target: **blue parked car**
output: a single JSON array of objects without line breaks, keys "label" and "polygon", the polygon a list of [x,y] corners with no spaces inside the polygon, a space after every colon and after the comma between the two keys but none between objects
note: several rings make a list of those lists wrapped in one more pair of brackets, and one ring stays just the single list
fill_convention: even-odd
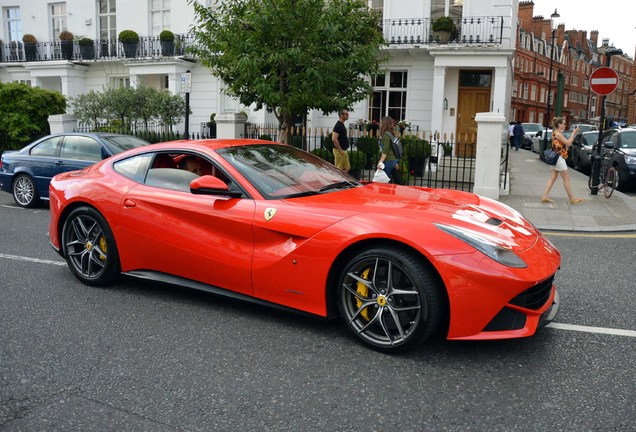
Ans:
[{"label": "blue parked car", "polygon": [[23,207],[35,207],[43,200],[49,200],[49,183],[56,174],[74,170],[79,170],[123,151],[150,144],[146,141],[133,136],[110,133],[61,133],[44,137],[30,144],[19,150],[3,152],[0,161],[0,189],[12,194],[17,204]]}]

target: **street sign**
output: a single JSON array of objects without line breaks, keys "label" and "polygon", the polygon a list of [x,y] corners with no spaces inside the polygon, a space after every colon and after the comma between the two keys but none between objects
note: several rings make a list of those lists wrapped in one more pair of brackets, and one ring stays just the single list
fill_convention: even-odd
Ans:
[{"label": "street sign", "polygon": [[590,87],[593,92],[598,95],[607,95],[613,92],[617,87],[619,78],[617,73],[611,67],[600,67],[593,72],[590,77]]},{"label": "street sign", "polygon": [[191,85],[192,81],[191,74],[190,72],[185,72],[181,74],[181,93],[185,93],[187,94],[191,92]]}]

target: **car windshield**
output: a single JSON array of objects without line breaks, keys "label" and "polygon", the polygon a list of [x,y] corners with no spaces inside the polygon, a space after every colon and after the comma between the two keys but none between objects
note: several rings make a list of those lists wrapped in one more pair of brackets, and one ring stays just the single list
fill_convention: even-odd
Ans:
[{"label": "car windshield", "polygon": [[280,144],[260,144],[224,148],[217,151],[220,156],[233,166],[267,199],[281,199],[312,195],[359,186],[356,180],[319,157],[291,146]]},{"label": "car windshield", "polygon": [[111,135],[109,136],[102,136],[101,138],[106,142],[107,142],[113,153],[114,154],[120,153],[126,150],[143,146],[150,144],[148,142],[142,139],[133,136],[121,135]]},{"label": "car windshield", "polygon": [[620,142],[621,148],[636,148],[636,130],[630,131],[626,131],[624,129],[621,133],[621,138]]},{"label": "car windshield", "polygon": [[522,124],[522,126],[524,130],[524,132],[528,133],[529,132],[537,132],[544,129],[542,125],[537,123],[524,123],[526,124]]}]

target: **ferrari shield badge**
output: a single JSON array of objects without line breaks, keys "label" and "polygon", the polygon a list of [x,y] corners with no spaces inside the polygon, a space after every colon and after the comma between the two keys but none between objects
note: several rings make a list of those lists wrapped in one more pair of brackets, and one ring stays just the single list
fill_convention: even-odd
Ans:
[{"label": "ferrari shield badge", "polygon": [[272,219],[275,215],[277,210],[276,208],[266,208],[264,212],[264,217],[266,221],[268,221]]}]

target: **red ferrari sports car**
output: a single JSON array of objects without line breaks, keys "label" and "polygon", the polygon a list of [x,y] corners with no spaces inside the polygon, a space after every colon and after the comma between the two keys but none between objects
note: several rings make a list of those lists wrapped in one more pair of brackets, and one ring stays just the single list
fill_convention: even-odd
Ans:
[{"label": "red ferrari sports car", "polygon": [[50,185],[50,242],[82,283],[101,286],[112,284],[122,275],[177,285],[325,317],[340,316],[352,333],[369,346],[382,351],[398,351],[415,346],[436,333],[451,339],[477,340],[527,337],[554,318],[559,307],[554,278],[560,263],[560,253],[518,212],[494,200],[464,192],[374,183],[361,183],[316,156],[288,145],[258,140],[222,140],[176,141],[129,150],[82,170],[56,175]]}]

